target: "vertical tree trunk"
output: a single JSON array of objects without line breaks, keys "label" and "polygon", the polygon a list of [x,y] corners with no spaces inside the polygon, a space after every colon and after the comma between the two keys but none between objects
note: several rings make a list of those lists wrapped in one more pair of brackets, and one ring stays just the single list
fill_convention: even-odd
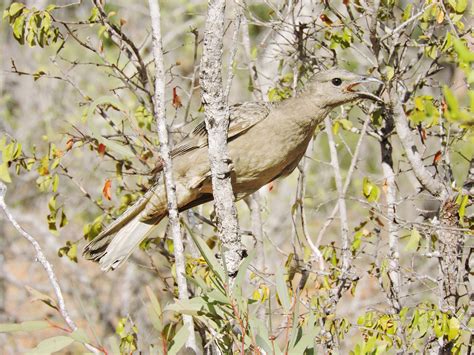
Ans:
[{"label": "vertical tree trunk", "polygon": [[239,232],[237,213],[234,202],[234,196],[231,183],[231,162],[227,147],[227,131],[229,124],[229,112],[223,86],[222,71],[223,42],[224,34],[224,18],[226,4],[225,0],[210,0],[206,20],[200,78],[201,82],[202,98],[205,110],[205,120],[208,133],[209,158],[211,167],[213,192],[215,208],[218,221],[218,230],[222,246],[222,251],[224,266],[230,276],[235,275],[243,256],[243,249]]}]

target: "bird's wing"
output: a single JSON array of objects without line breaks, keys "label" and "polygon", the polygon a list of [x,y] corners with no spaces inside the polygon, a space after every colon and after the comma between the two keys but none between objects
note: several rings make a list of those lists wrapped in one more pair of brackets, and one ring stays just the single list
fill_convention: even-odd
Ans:
[{"label": "bird's wing", "polygon": [[[271,109],[271,104],[263,102],[247,102],[240,104],[234,105],[229,108],[230,111],[228,136],[228,140],[234,139],[267,117]],[[171,153],[172,157],[180,156],[192,150],[207,146],[208,140],[207,131],[204,120],[201,123],[197,125],[193,131],[179,143],[174,148]]]}]

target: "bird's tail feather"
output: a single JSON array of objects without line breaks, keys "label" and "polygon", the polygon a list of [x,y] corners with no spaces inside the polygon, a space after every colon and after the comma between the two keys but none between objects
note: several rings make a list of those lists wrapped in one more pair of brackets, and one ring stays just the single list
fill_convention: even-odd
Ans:
[{"label": "bird's tail feather", "polygon": [[[122,261],[126,260],[133,250],[153,229],[153,225],[140,222],[140,214],[156,189],[151,189],[139,199],[131,206],[116,220],[110,224],[97,236],[85,246],[83,254],[86,259],[92,260],[101,263],[103,270],[107,269],[115,268],[120,265]],[[162,219],[164,217],[159,217],[158,221]]]},{"label": "bird's tail feather", "polygon": [[149,224],[141,222],[139,216],[136,216],[114,235],[106,235],[98,240],[95,239],[85,247],[84,254],[87,258],[99,262],[102,270],[107,271],[112,270],[117,268],[125,262],[135,249],[152,231],[156,226],[156,224]]}]

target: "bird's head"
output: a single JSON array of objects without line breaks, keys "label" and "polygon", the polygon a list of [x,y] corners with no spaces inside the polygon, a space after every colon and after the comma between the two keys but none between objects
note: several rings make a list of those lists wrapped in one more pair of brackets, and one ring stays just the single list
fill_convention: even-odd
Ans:
[{"label": "bird's head", "polygon": [[381,100],[377,96],[370,92],[366,84],[373,83],[383,84],[380,80],[370,77],[363,76],[341,69],[333,69],[316,73],[305,86],[305,92],[309,93],[316,100],[321,100],[321,105],[327,108],[332,108],[355,100],[361,98],[366,98],[376,100]]}]

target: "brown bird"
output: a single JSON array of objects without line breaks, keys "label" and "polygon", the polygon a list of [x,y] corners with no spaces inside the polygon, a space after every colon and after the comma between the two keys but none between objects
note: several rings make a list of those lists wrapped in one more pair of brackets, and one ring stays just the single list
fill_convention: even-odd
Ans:
[{"label": "brown bird", "polygon": [[[316,128],[335,107],[360,98],[378,98],[367,91],[358,91],[362,84],[372,81],[381,82],[373,78],[360,76],[344,70],[332,69],[314,75],[296,96],[278,103],[248,102],[230,107],[230,123],[228,133],[228,148],[233,168],[231,173],[233,189],[236,199],[240,199],[256,191],[263,186],[278,178],[287,176],[295,169],[304,154]],[[127,259],[133,251],[153,230],[167,214],[167,201],[163,179],[157,183],[85,247],[83,256],[100,263],[103,270],[115,269]],[[173,167],[179,210],[182,211],[209,201],[213,200],[210,167],[207,149],[207,134],[205,124],[203,121],[172,150]]]}]

